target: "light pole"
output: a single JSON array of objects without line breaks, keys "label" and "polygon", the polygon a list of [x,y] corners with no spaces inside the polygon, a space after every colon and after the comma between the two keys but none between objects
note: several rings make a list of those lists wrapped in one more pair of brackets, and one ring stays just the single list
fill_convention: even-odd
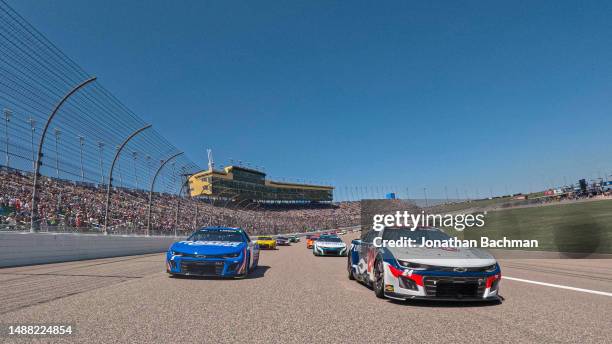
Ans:
[{"label": "light pole", "polygon": [[177,234],[177,230],[179,223],[179,217],[180,201],[182,193],[183,193],[184,187],[188,185],[188,178],[186,177],[184,182],[182,183],[177,199],[175,217],[175,222],[174,235],[176,238]]},{"label": "light pole", "polygon": [[84,172],[83,159],[83,155],[84,137],[81,135],[78,136],[79,141],[80,153],[80,166],[81,178],[81,182],[84,182]]},{"label": "light pole", "polygon": [[32,164],[32,171],[36,170],[35,169],[35,156],[34,137],[36,129],[35,126],[35,121],[31,116],[28,121],[30,123],[31,131],[31,144]]},{"label": "light pole", "polygon": [[57,128],[54,129],[55,139],[55,143],[56,163],[56,176],[58,180],[59,178],[59,141],[61,133],[61,131]]},{"label": "light pole", "polygon": [[10,120],[12,115],[12,111],[9,109],[4,108],[5,126],[5,142],[6,146],[5,150],[6,158],[6,166],[10,168],[10,163],[9,142],[9,137],[8,128]]},{"label": "light pole", "polygon": [[136,164],[137,158],[137,152],[135,151],[132,152],[133,164],[135,180],[135,189],[138,190],[138,177]]},{"label": "light pole", "polygon": [[98,144],[99,152],[99,158],[100,178],[100,185],[103,185],[104,183],[103,163],[103,156],[104,142],[99,141],[97,144]]},{"label": "light pole", "polygon": [[444,189],[446,198],[446,202],[447,204],[449,203],[448,190],[446,185],[445,184]]},{"label": "light pole", "polygon": [[425,186],[423,189],[425,200],[425,206],[428,207],[428,201],[427,194]]},{"label": "light pole", "polygon": [[[176,167],[175,164],[177,164],[173,161],[171,164],[172,168],[170,184],[172,185],[176,182],[176,178],[175,171]],[[167,184],[167,179],[166,182]]]},{"label": "light pole", "polygon": [[151,156],[147,154],[146,159],[148,171],[148,175],[147,178],[149,182],[151,179]]},{"label": "light pole", "polygon": [[35,165],[35,170],[34,174],[31,209],[31,231],[34,232],[38,231],[38,227],[37,200],[37,188],[42,156],[42,150],[47,131],[51,121],[68,98],[86,85],[96,80],[96,77],[91,77],[73,88],[61,99],[49,116],[41,133],[41,137],[39,142],[37,158]]}]

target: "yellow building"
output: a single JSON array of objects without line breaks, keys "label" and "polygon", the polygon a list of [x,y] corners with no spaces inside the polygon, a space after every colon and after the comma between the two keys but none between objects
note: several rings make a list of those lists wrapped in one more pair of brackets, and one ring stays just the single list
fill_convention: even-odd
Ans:
[{"label": "yellow building", "polygon": [[228,166],[221,170],[210,169],[199,172],[189,177],[189,183],[190,193],[192,197],[200,197],[198,196],[229,198],[239,200],[247,199],[252,200],[275,201],[294,201],[329,202],[333,200],[333,187],[316,185],[289,183],[267,180],[265,173],[252,169],[236,166]]}]

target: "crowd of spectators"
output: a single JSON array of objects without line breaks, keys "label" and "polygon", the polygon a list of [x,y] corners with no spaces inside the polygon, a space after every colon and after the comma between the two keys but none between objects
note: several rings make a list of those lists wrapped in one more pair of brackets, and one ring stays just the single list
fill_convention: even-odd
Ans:
[{"label": "crowd of spectators", "polygon": [[[152,205],[151,224],[151,234],[184,234],[203,226],[237,226],[247,229],[253,234],[261,234],[301,232],[316,229],[326,229],[350,226],[359,224],[360,208],[359,202],[344,202],[332,204],[279,204],[244,202],[234,202],[230,200],[197,199],[165,193],[154,193]],[[96,185],[56,179],[43,176],[39,180],[38,216],[41,231],[66,231],[101,232],[104,224],[106,188]],[[25,229],[30,227],[32,184],[32,174],[12,169],[0,168],[0,229]],[[133,234],[141,234],[146,231],[148,215],[148,193],[141,190],[122,188],[114,188],[111,194],[111,202],[108,223],[110,233]]]}]

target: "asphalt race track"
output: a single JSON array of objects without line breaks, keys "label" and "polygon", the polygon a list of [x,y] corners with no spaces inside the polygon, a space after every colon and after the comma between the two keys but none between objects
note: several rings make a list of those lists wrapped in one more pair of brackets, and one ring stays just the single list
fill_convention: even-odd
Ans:
[{"label": "asphalt race track", "polygon": [[510,260],[501,262],[504,276],[583,289],[571,290],[507,279],[502,281],[501,294],[506,300],[501,304],[418,302],[398,302],[378,300],[370,289],[346,278],[346,258],[316,257],[300,243],[274,251],[262,251],[259,269],[246,280],[216,280],[196,278],[169,278],[164,271],[163,254],[147,255],[2,269],[0,273],[0,322],[26,324],[71,324],[76,327],[73,336],[52,338],[0,338],[0,342],[150,343],[155,342],[180,343],[257,342],[357,343],[376,342],[494,343],[505,342],[536,343],[612,343],[612,294],[592,294],[589,290],[612,293],[612,260]]}]

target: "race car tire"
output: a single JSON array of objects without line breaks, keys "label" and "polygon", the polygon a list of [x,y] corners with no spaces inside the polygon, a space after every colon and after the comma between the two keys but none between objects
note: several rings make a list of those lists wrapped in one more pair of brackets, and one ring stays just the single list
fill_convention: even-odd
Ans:
[{"label": "race car tire", "polygon": [[376,297],[384,299],[385,298],[384,291],[384,267],[383,263],[381,259],[377,259],[374,266],[374,276],[375,278],[373,284],[373,289],[376,296]]},{"label": "race car tire", "polygon": [[355,278],[352,267],[351,262],[350,256],[347,260],[347,264],[348,278],[350,280],[355,280]]}]

